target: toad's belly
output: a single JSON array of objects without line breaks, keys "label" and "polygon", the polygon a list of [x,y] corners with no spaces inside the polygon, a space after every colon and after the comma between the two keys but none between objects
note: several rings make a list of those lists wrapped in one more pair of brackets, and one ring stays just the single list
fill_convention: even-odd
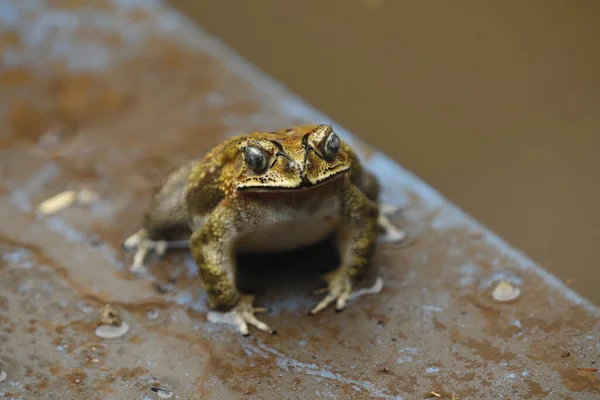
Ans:
[{"label": "toad's belly", "polygon": [[313,244],[323,240],[332,234],[337,226],[339,221],[332,218],[330,219],[310,219],[284,222],[273,225],[261,227],[258,230],[245,233],[240,236],[236,244],[236,250],[243,252],[271,252],[286,251]]}]

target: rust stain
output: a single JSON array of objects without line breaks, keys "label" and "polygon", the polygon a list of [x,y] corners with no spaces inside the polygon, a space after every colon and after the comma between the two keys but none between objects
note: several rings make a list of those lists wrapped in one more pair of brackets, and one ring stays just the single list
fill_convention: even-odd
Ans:
[{"label": "rust stain", "polygon": [[22,45],[22,41],[20,36],[18,32],[12,31],[6,31],[0,34],[0,59],[3,59],[5,53],[7,49],[16,48],[20,48]]},{"label": "rust stain", "polygon": [[32,84],[36,78],[31,72],[23,68],[8,68],[0,71],[0,85],[5,86]]},{"label": "rust stain", "polygon": [[88,376],[86,372],[83,368],[79,367],[76,367],[72,369],[70,374],[66,375],[65,377],[71,384],[75,385],[79,385],[84,382],[87,378]]},{"label": "rust stain", "polygon": [[591,390],[600,393],[600,377],[595,373],[587,371],[583,371],[573,368],[566,368],[560,370],[563,381],[568,388],[576,392],[589,391]]},{"label": "rust stain", "polygon": [[147,369],[142,367],[137,367],[130,369],[131,368],[121,367],[123,368],[119,368],[115,373],[115,376],[121,379],[122,380],[130,380],[134,378],[149,374],[151,372]]},{"label": "rust stain", "polygon": [[134,23],[138,23],[143,22],[149,19],[150,18],[150,14],[145,9],[139,8],[134,8],[127,12],[127,17],[130,22]]},{"label": "rust stain", "polygon": [[53,363],[48,366],[48,370],[51,375],[54,376],[58,376],[63,374],[64,368],[58,363]]}]

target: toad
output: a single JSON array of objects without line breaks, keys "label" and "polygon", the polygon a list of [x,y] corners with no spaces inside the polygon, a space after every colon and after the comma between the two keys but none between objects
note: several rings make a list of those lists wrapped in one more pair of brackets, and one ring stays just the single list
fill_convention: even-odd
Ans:
[{"label": "toad", "polygon": [[141,229],[124,242],[125,249],[136,249],[132,270],[140,270],[147,252],[154,251],[161,255],[168,248],[182,244],[189,247],[198,268],[200,281],[207,294],[210,307],[224,316],[223,320],[235,325],[242,334],[248,335],[248,324],[270,333],[276,332],[254,315],[267,309],[253,306],[254,296],[240,293],[236,285],[236,251],[265,252],[290,250],[318,242],[334,234],[341,261],[338,267],[324,276],[327,285],[324,298],[309,311],[316,314],[334,303],[336,310],[342,310],[350,299],[360,294],[381,290],[382,279],[378,277],[373,290],[358,289],[372,267],[372,260],[379,234],[382,229],[389,241],[401,241],[403,233],[392,225],[378,203],[379,187],[376,178],[364,169],[352,148],[341,140],[330,125],[306,125],[274,132],[260,132],[234,137],[215,147],[200,160],[187,162],[169,174],[153,197]]}]

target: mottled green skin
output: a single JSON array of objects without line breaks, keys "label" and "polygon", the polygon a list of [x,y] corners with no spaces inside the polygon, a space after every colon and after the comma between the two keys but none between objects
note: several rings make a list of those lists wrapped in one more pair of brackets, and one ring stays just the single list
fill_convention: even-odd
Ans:
[{"label": "mottled green skin", "polygon": [[[326,137],[332,132],[330,126],[314,125],[293,128],[272,133],[257,133],[233,138],[214,148],[201,161],[188,163],[172,173],[155,196],[151,207],[146,216],[144,227],[148,237],[154,240],[190,237],[190,248],[199,269],[200,280],[208,295],[210,307],[225,312],[235,307],[241,297],[236,284],[235,251],[241,237],[252,230],[259,234],[278,224],[317,218],[337,233],[342,268],[354,288],[362,282],[370,268],[378,234],[378,211],[377,200],[379,189],[376,179],[363,169],[356,155],[349,146],[342,142],[336,156],[326,160],[318,154]],[[243,149],[250,143],[261,146],[269,156],[269,168],[258,175],[244,163]],[[279,155],[282,150],[287,157]]]}]

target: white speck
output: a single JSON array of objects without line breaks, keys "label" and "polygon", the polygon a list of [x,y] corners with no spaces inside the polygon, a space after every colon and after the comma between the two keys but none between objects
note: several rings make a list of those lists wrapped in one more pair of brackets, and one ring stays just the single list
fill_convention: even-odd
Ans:
[{"label": "white speck", "polygon": [[414,355],[418,354],[418,349],[416,348],[404,348],[400,350],[401,353],[405,353]]},{"label": "white speck", "polygon": [[7,377],[7,373],[5,371],[1,370],[0,371],[0,382],[5,381]]},{"label": "white speck", "polygon": [[506,379],[511,380],[513,380],[517,378],[517,375],[514,373],[510,373],[506,375]]},{"label": "white speck", "polygon": [[157,394],[159,398],[167,399],[172,397],[173,396],[173,392],[169,390],[161,388],[157,388]]},{"label": "white speck", "polygon": [[45,200],[38,205],[38,211],[45,215],[51,215],[57,213],[66,208],[72,205],[76,200],[77,193],[73,190],[67,190]]},{"label": "white speck", "polygon": [[521,292],[520,288],[516,287],[509,281],[500,281],[494,289],[492,293],[492,297],[499,302],[509,302],[518,298]]},{"label": "white speck", "polygon": [[307,340],[300,340],[299,343],[300,346],[305,346],[307,344]]},{"label": "white speck", "polygon": [[146,317],[150,320],[154,320],[158,318],[160,314],[158,309],[154,308],[151,309],[146,312]]},{"label": "white speck", "polygon": [[129,329],[127,322],[122,322],[121,326],[99,325],[95,330],[95,334],[99,337],[107,339],[117,338],[126,334]]},{"label": "white speck", "polygon": [[511,322],[511,325],[516,327],[520,329],[522,328],[522,324],[521,324],[520,320],[515,320]]},{"label": "white speck", "polygon": [[428,305],[423,305],[423,309],[426,311],[430,312],[434,312],[439,313],[445,311],[441,308],[436,306]]},{"label": "white speck", "polygon": [[529,372],[527,371],[523,371],[521,374],[522,377],[527,377],[529,374]]},{"label": "white speck", "polygon": [[86,303],[78,305],[78,309],[83,312],[86,313],[92,312],[93,311],[93,307],[90,305]]},{"label": "white speck", "polygon": [[410,356],[415,355],[417,355],[419,349],[415,348],[404,348],[400,350],[400,353],[406,354],[407,355],[402,355],[397,358],[396,361],[398,364],[402,364],[406,363],[411,362],[413,361],[413,357]]},{"label": "white speck", "polygon": [[440,370],[440,368],[436,367],[429,367],[427,368],[426,368],[425,372],[429,374],[433,374],[439,372]]},{"label": "white speck", "polygon": [[413,360],[413,358],[409,356],[401,356],[397,358],[396,361],[398,364],[402,364],[410,362],[414,361]]}]

